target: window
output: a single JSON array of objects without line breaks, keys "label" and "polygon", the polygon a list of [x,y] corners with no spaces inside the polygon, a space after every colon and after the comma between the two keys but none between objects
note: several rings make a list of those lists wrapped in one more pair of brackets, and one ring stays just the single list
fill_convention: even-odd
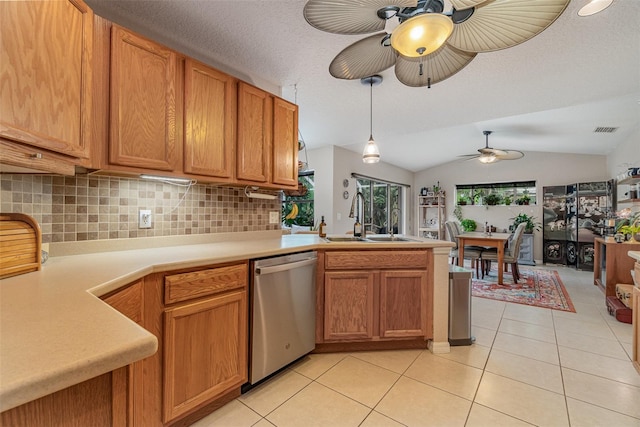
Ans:
[{"label": "window", "polygon": [[[285,198],[282,205],[282,220],[283,224],[290,226],[292,225],[314,227],[314,171],[301,171],[298,178],[299,186],[298,191],[285,191]],[[287,218],[294,208],[294,204],[297,206],[297,214],[292,218]],[[301,191],[299,189],[307,189]]]},{"label": "window", "polygon": [[514,204],[523,205],[536,204],[536,185],[535,181],[520,181],[518,182],[490,183],[482,184],[470,184],[456,185],[456,199],[458,205],[509,205]]},{"label": "window", "polygon": [[[405,234],[405,222],[403,216],[406,205],[406,196],[409,186],[402,184],[388,182],[355,174],[351,174],[356,180],[357,190],[363,194],[364,198],[364,213],[360,213],[361,217],[359,218],[366,231],[373,233],[388,234],[392,225],[393,227],[393,232],[399,234]],[[358,215],[359,205],[354,214]]]}]

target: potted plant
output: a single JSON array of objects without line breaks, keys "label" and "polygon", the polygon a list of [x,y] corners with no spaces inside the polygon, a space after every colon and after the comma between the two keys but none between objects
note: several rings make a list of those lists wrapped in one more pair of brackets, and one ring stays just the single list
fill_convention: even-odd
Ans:
[{"label": "potted plant", "polygon": [[625,235],[630,235],[629,243],[637,243],[638,239],[635,238],[640,232],[640,213],[635,215],[631,218],[624,221],[623,225],[618,228],[617,232],[621,233]]},{"label": "potted plant", "polygon": [[468,196],[464,195],[460,195],[457,200],[457,204],[462,206],[467,205],[467,204],[469,200]]},{"label": "potted plant", "polygon": [[515,201],[517,205],[529,205],[530,201],[530,196],[527,194],[523,194],[523,195],[516,199]]},{"label": "potted plant", "polygon": [[497,194],[493,193],[491,193],[484,197],[484,201],[487,205],[491,205],[491,206],[499,204],[502,200],[501,196]]},{"label": "potted plant", "polygon": [[503,201],[505,205],[509,206],[510,204],[511,206],[512,201],[512,197],[510,196],[505,196]]},{"label": "potted plant", "polygon": [[461,222],[461,226],[462,226],[465,232],[475,231],[476,227],[477,226],[475,221],[471,219],[463,219]]},{"label": "potted plant", "polygon": [[513,219],[512,227],[514,230],[521,223],[526,223],[525,229],[525,233],[530,234],[534,231],[541,231],[541,225],[539,222],[535,222],[535,217],[524,213],[520,213],[515,217],[510,219]]}]

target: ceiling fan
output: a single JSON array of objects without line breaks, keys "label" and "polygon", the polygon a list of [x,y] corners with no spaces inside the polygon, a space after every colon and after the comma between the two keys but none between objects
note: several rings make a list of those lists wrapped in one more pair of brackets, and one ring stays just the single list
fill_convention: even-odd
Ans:
[{"label": "ceiling fan", "polygon": [[481,163],[493,163],[500,160],[516,160],[521,158],[525,155],[520,151],[515,150],[499,149],[489,147],[488,138],[492,131],[486,130],[482,132],[486,137],[485,147],[477,150],[480,154],[474,154],[458,156],[469,160],[477,158]]},{"label": "ceiling fan", "polygon": [[303,13],[308,23],[319,30],[339,34],[358,34],[377,33],[354,43],[342,50],[331,62],[329,69],[331,76],[342,79],[360,79],[377,74],[394,65],[396,77],[405,85],[413,87],[429,86],[452,76],[467,65],[477,54],[512,47],[537,35],[554,22],[567,6],[570,0],[449,0],[453,10],[444,13],[444,0],[309,0],[305,5]]}]

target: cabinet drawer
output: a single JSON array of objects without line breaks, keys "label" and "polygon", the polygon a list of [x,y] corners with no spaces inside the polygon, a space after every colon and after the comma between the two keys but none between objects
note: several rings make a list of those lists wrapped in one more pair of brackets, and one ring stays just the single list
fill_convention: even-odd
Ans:
[{"label": "cabinet drawer", "polygon": [[246,286],[248,278],[248,267],[247,263],[240,264],[197,271],[166,276],[164,281],[165,285],[165,304],[169,304],[177,302],[214,294]]},{"label": "cabinet drawer", "polygon": [[325,269],[385,269],[389,268],[398,269],[407,268],[416,269],[427,268],[428,262],[427,251],[416,250],[418,251],[396,250],[377,251],[334,251],[326,252],[325,257]]}]

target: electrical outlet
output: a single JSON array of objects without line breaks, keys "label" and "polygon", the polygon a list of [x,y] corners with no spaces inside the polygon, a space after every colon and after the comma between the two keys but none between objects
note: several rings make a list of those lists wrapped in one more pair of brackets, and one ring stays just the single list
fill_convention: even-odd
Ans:
[{"label": "electrical outlet", "polygon": [[270,212],[269,213],[269,223],[271,224],[275,224],[279,223],[280,219],[280,215],[278,211],[272,211]]},{"label": "electrical outlet", "polygon": [[151,210],[141,210],[143,209],[139,210],[139,228],[142,229],[147,229],[152,227],[152,217]]}]

